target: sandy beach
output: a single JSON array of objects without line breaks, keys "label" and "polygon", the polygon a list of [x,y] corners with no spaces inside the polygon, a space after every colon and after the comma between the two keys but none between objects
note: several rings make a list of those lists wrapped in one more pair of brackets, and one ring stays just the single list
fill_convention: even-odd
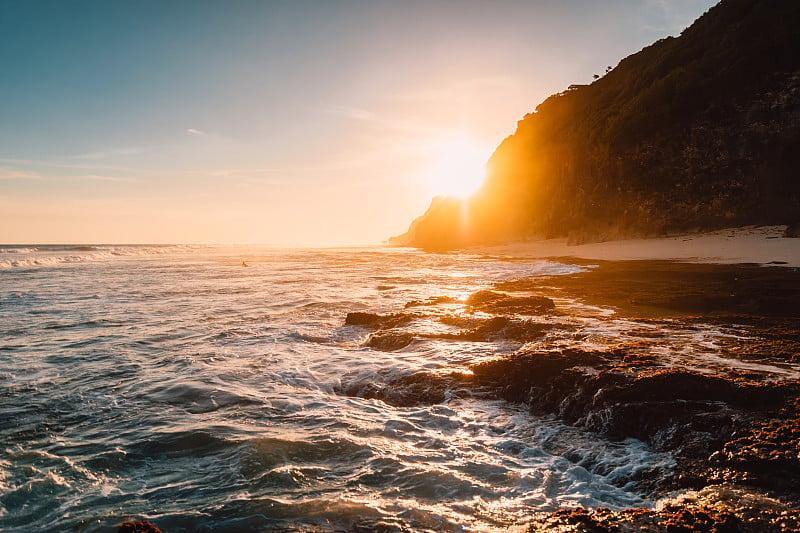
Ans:
[{"label": "sandy beach", "polygon": [[518,242],[505,245],[472,248],[467,250],[488,255],[519,258],[568,257],[592,260],[618,261],[623,260],[669,260],[685,262],[729,264],[744,263],[775,264],[800,268],[800,239],[782,237],[787,226],[759,226],[727,229],[698,234],[648,239],[634,239],[573,245],[562,239]]}]

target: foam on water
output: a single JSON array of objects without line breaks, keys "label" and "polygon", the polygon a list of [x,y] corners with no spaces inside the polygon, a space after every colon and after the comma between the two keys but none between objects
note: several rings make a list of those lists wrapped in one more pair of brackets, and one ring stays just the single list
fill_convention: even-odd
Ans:
[{"label": "foam on water", "polygon": [[0,269],[6,269],[48,267],[64,264],[91,261],[98,261],[121,257],[174,253],[178,250],[187,250],[192,247],[180,246],[169,246],[161,245],[157,246],[81,245],[23,246],[5,245],[0,248]]},{"label": "foam on water", "polygon": [[[33,246],[1,256],[61,258],[7,268],[0,275],[0,529],[7,531],[113,531],[114,525],[130,517],[148,517],[170,532],[206,530],[410,529],[422,531],[502,530],[535,512],[570,505],[622,507],[655,505],[638,494],[634,481],[646,473],[670,470],[673,460],[634,440],[613,443],[550,418],[532,417],[524,407],[450,391],[442,402],[401,407],[341,391],[390,383],[421,372],[446,373],[518,348],[520,343],[456,341],[422,337],[440,327],[427,317],[415,318],[407,328],[418,337],[402,350],[379,351],[364,345],[370,331],[343,323],[348,312],[390,313],[402,310],[407,302],[437,296],[463,297],[502,279],[567,274],[585,268],[545,261],[505,261],[469,255],[430,255],[408,250],[371,249],[286,251],[265,249],[126,247],[121,251],[99,245],[92,250],[47,250]],[[645,326],[609,319],[607,310],[591,310],[576,302],[558,302],[574,313],[549,318],[557,327],[541,340],[540,345],[608,345]],[[686,333],[677,326],[671,334],[683,345],[706,349],[724,333],[710,328]]]},{"label": "foam on water", "polygon": [[[679,368],[709,374],[726,374],[732,372],[752,372],[758,374],[765,380],[800,380],[800,365],[788,362],[777,363],[757,361],[747,361],[730,354],[725,348],[732,342],[748,339],[744,326],[695,323],[690,326],[679,321],[668,319],[649,322],[618,317],[612,309],[602,308],[560,298],[557,303],[558,307],[569,311],[565,317],[548,319],[561,325],[545,336],[537,345],[551,347],[572,347],[578,340],[582,349],[606,350],[610,347],[630,345],[632,350],[637,350],[658,356],[661,364],[666,367]],[[632,346],[639,343],[639,349]]]}]

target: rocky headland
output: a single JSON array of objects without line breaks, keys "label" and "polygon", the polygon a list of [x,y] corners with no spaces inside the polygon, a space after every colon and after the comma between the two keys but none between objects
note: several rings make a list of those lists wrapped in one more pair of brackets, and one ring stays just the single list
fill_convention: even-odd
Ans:
[{"label": "rocky headland", "polygon": [[426,213],[414,221],[407,232],[389,242],[435,250],[527,239],[566,237],[573,243],[685,233],[749,225],[791,225],[800,221],[800,16],[800,4],[794,0],[722,0],[677,37],[667,37],[626,58],[590,85],[574,85],[548,98],[519,121],[516,131],[500,144],[488,162],[486,181],[481,191],[468,201],[444,197],[435,198]]}]

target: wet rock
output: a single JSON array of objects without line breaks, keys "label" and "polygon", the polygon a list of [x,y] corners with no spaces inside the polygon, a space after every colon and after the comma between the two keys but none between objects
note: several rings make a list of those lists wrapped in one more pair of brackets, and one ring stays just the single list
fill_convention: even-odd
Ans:
[{"label": "wet rock", "polygon": [[800,337],[797,333],[800,329],[800,319],[766,319],[759,317],[740,317],[739,322],[746,325],[751,334],[750,338],[744,340],[737,346],[732,347],[732,351],[737,357],[750,360],[755,359],[800,363]]},{"label": "wet rock", "polygon": [[800,238],[800,222],[788,225],[783,234],[783,238]]},{"label": "wet rock", "polygon": [[[463,302],[444,297],[408,302],[418,312],[390,314],[350,313],[346,323],[374,329],[366,344],[376,349],[393,350],[430,339],[475,342],[533,342],[536,348],[471,366],[472,376],[423,372],[398,378],[381,378],[346,387],[346,394],[381,400],[395,406],[416,406],[445,402],[454,397],[477,395],[527,404],[532,413],[554,415],[567,423],[599,433],[612,440],[639,439],[674,458],[674,466],[655,468],[630,479],[641,493],[658,499],[679,490],[702,489],[717,483],[729,491],[752,491],[732,504],[721,501],[676,502],[651,510],[570,510],[541,516],[530,531],[697,531],[720,532],[795,531],[800,488],[800,385],[791,377],[792,365],[800,362],[800,321],[796,311],[800,288],[800,277],[791,269],[745,265],[689,265],[653,261],[601,263],[593,269],[573,275],[500,282],[493,290],[479,291]],[[534,294],[575,299],[617,311],[613,315],[588,314],[592,320],[634,319],[615,344],[595,342],[590,331],[580,331],[582,315],[562,320],[551,299]],[[711,326],[725,333],[715,344],[712,364],[685,352],[671,353],[674,331],[702,332]],[[778,496],[791,505],[762,512],[756,504],[764,494]],[[777,371],[760,371],[757,365],[724,364],[726,359],[762,364]],[[466,311],[436,307],[451,303],[464,303]],[[430,333],[423,330],[429,320],[441,325]],[[418,318],[413,335],[404,327]],[[709,354],[709,347],[701,346],[698,353]]]},{"label": "wet rock", "polygon": [[459,314],[446,314],[438,317],[438,321],[443,324],[467,329],[475,327],[479,325],[485,321],[485,319],[478,318],[472,315],[467,316]]},{"label": "wet rock", "polygon": [[385,331],[375,333],[369,336],[366,346],[381,351],[395,351],[404,348],[412,343],[414,339],[414,334],[399,332]]},{"label": "wet rock", "polygon": [[484,320],[470,321],[477,324],[470,328],[456,333],[427,335],[428,338],[433,338],[479,342],[496,341],[529,342],[542,337],[548,331],[552,329],[554,325],[534,322],[530,320],[520,320],[505,316],[498,316]]},{"label": "wet rock", "polygon": [[588,303],[613,307],[623,316],[644,317],[704,316],[713,317],[740,315],[797,318],[797,302],[800,297],[800,273],[795,269],[778,266],[698,264],[643,260],[633,261],[597,262],[598,267],[571,275],[499,284],[499,288],[510,290],[523,286],[543,294],[578,298]]},{"label": "wet rock", "polygon": [[[574,392],[579,383],[588,377],[579,368],[599,365],[605,360],[602,353],[573,349],[556,352],[522,352],[510,357],[484,362],[471,367],[477,383],[488,385],[498,388],[503,398],[513,402],[525,402],[536,405],[547,411],[557,407],[569,391]],[[556,397],[560,398],[555,405],[548,400]]]},{"label": "wet rock", "polygon": [[521,296],[517,297],[498,292],[486,290],[482,290],[473,294],[466,300],[466,304],[471,310],[475,310],[493,313],[512,313],[526,315],[536,315],[548,312],[555,309],[555,305],[552,299],[542,296]]},{"label": "wet rock", "polygon": [[417,316],[401,313],[384,315],[365,312],[349,312],[346,317],[345,321],[345,325],[359,326],[374,329],[384,329],[402,326],[407,324],[414,320]]},{"label": "wet rock", "polygon": [[715,455],[714,459],[722,465],[749,474],[751,480],[759,485],[782,491],[789,491],[800,495],[800,399],[795,398],[790,401],[771,419],[757,421],[734,438],[725,444],[721,452]]},{"label": "wet rock", "polygon": [[156,526],[148,521],[144,520],[139,520],[122,523],[118,530],[118,533],[165,533]]},{"label": "wet rock", "polygon": [[414,300],[410,301],[405,304],[405,308],[424,306],[432,306],[446,304],[461,303],[461,301],[456,298],[447,296],[439,296],[435,297],[431,297],[425,300]]},{"label": "wet rock", "polygon": [[[719,470],[709,469],[709,457],[716,457],[717,462],[751,474],[735,478],[766,489],[776,487],[796,489],[800,476],[800,460],[797,449],[800,432],[796,410],[784,409],[785,415],[778,421],[758,423],[743,437],[733,438],[750,428],[756,420],[772,420],[771,412],[798,395],[798,387],[785,384],[744,382],[686,370],[653,368],[652,356],[631,354],[621,357],[618,351],[598,352],[575,350],[564,350],[559,352],[525,352],[501,359],[485,362],[472,367],[476,383],[492,387],[506,400],[527,403],[533,412],[555,414],[565,421],[600,433],[612,439],[634,438],[647,442],[657,450],[673,452],[678,464],[675,475],[662,479],[654,489],[661,492],[678,488],[699,488],[720,477]],[[731,455],[720,454],[724,447]],[[772,444],[757,445],[761,441]]]},{"label": "wet rock", "polygon": [[641,532],[662,533],[787,533],[800,531],[800,519],[797,510],[779,501],[758,493],[735,487],[711,486],[700,491],[688,493],[666,501],[656,509],[635,508],[615,511],[605,508],[590,510],[580,508],[563,510],[538,516],[527,528],[528,533],[560,532],[623,533]]},{"label": "wet rock", "polygon": [[367,399],[377,399],[395,407],[409,407],[442,403],[449,398],[470,395],[465,386],[469,380],[465,375],[453,373],[444,375],[425,372],[418,372],[383,383],[352,383],[344,387],[342,392],[349,396],[361,397]]}]

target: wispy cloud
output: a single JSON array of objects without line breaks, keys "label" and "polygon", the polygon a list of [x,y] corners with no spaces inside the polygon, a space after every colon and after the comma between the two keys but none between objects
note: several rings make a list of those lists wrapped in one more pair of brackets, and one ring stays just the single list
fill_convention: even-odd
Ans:
[{"label": "wispy cloud", "polygon": [[197,129],[192,128],[188,128],[186,131],[187,134],[197,136],[201,136],[205,135],[205,132]]},{"label": "wispy cloud", "polygon": [[18,165],[27,166],[37,166],[72,169],[85,170],[105,170],[127,172],[137,172],[133,168],[114,165],[110,165],[91,163],[75,163],[71,162],[67,163],[58,161],[51,161],[31,159],[7,158],[0,158],[0,164]]},{"label": "wispy cloud", "polygon": [[5,181],[15,180],[34,181],[44,181],[47,179],[37,173],[28,171],[22,171],[14,169],[4,168],[0,167],[0,180]]},{"label": "wispy cloud", "polygon": [[149,152],[151,149],[143,147],[131,147],[127,148],[112,149],[103,151],[92,152],[70,156],[69,159],[88,160],[96,160],[109,158],[118,156],[135,155]]},{"label": "wispy cloud", "polygon": [[101,181],[123,183],[140,181],[135,178],[128,177],[114,176],[87,174],[88,175],[71,176],[58,178],[58,180],[63,182],[76,181]]},{"label": "wispy cloud", "polygon": [[0,167],[0,181],[34,181],[58,183],[80,182],[87,181],[126,182],[132,182],[139,181],[134,178],[126,177],[91,174],[68,176],[46,176],[37,172],[20,170]]}]

